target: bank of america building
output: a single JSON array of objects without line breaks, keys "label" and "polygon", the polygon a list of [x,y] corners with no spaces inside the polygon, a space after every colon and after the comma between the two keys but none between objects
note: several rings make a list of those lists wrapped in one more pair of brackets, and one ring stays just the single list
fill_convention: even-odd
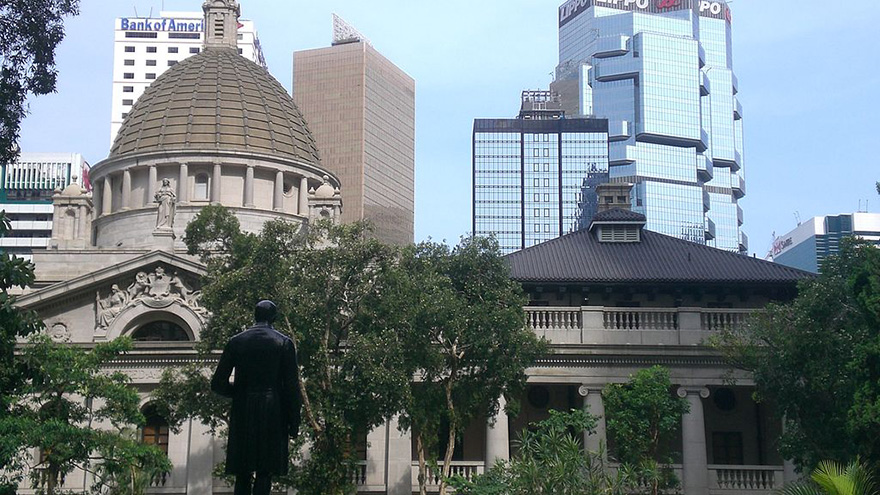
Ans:
[{"label": "bank of america building", "polygon": [[749,242],[741,229],[743,214],[738,202],[746,193],[743,171],[742,112],[737,96],[737,80],[733,71],[730,8],[723,2],[699,0],[571,0],[559,8],[559,62],[556,79],[551,88],[563,95],[567,115],[596,116],[609,119],[609,180],[633,183],[632,209],[646,215],[649,230],[732,251],[746,252]]}]

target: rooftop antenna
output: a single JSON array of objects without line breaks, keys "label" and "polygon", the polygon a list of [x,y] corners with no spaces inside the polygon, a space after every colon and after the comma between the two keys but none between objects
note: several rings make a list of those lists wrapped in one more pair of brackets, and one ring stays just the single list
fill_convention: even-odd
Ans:
[{"label": "rooftop antenna", "polygon": [[798,211],[795,211],[794,214],[796,220],[797,226],[800,226],[801,224],[801,220],[800,215]]},{"label": "rooftop antenna", "polygon": [[369,44],[369,41],[359,32],[352,26],[339,17],[336,13],[332,14],[333,26],[333,38],[332,45],[361,42],[362,41]]}]

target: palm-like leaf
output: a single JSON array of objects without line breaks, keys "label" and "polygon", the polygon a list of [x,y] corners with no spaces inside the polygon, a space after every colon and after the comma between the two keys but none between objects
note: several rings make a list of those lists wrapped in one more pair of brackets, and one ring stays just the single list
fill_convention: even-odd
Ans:
[{"label": "palm-like leaf", "polygon": [[845,467],[841,464],[833,461],[822,461],[811,473],[811,482],[804,482],[786,486],[780,491],[780,495],[878,495],[877,487],[870,469],[857,459]]}]

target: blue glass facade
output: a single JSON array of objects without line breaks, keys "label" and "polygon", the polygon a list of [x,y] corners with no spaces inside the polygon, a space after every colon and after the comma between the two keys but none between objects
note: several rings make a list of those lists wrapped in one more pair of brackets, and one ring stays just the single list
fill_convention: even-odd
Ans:
[{"label": "blue glass facade", "polygon": [[584,179],[590,171],[608,171],[608,120],[599,119],[526,120],[522,119],[477,119],[474,124],[473,140],[473,232],[477,235],[495,235],[505,254],[549,240],[576,229],[578,220],[578,206],[582,201],[581,190]]},{"label": "blue glass facade", "polygon": [[736,96],[738,83],[733,72],[730,10],[724,1],[688,0],[570,0],[559,8],[559,63],[557,81],[578,77],[578,84],[557,86],[578,88],[579,114],[609,119],[609,180],[633,182],[632,209],[648,216],[647,229],[732,251],[747,251],[747,237],[741,232],[742,212],[737,201],[744,196],[742,110]]}]

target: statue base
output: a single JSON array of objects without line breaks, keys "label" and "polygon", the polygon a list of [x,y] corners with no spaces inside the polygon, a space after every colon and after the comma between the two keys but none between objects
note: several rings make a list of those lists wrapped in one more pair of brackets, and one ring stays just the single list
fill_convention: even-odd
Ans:
[{"label": "statue base", "polygon": [[154,245],[155,243],[156,248],[168,251],[173,251],[175,237],[176,237],[172,229],[168,228],[158,228],[153,231]]}]

